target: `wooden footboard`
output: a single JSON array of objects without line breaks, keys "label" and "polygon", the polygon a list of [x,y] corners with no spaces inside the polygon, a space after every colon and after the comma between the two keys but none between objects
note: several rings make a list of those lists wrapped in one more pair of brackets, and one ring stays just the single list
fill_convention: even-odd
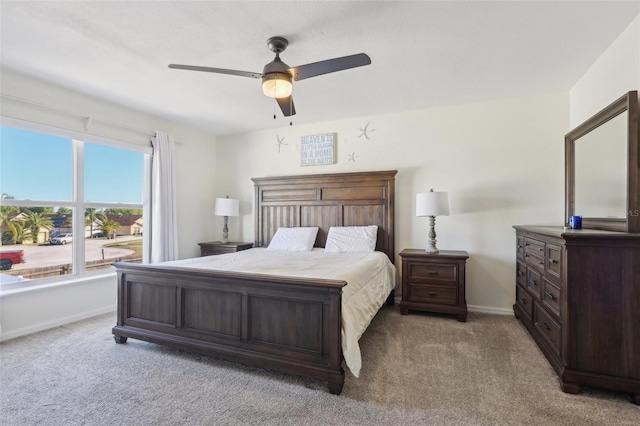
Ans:
[{"label": "wooden footboard", "polygon": [[328,382],[329,391],[337,395],[341,392],[344,382],[341,345],[341,294],[345,281],[296,278],[178,268],[117,262],[116,266],[118,279],[118,313],[117,324],[112,330],[117,343],[124,343],[129,337],[251,365]]}]

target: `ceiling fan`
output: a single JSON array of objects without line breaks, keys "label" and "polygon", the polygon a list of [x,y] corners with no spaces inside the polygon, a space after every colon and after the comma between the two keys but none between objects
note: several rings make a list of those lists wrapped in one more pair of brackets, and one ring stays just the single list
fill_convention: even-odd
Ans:
[{"label": "ceiling fan", "polygon": [[287,39],[279,36],[268,38],[267,45],[276,55],[273,61],[264,66],[262,73],[216,68],[186,65],[170,64],[168,68],[217,73],[248,77],[262,80],[263,93],[268,97],[275,98],[285,116],[292,116],[296,113],[292,97],[292,80],[297,81],[325,74],[371,64],[369,56],[363,53],[316,62],[294,67],[290,67],[280,59],[279,55],[286,49],[289,43]]}]

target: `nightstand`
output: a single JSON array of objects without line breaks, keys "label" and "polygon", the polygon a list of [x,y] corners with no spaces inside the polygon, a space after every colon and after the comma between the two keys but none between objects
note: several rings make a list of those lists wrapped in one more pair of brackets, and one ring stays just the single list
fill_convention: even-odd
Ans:
[{"label": "nightstand", "polygon": [[466,321],[467,313],[467,307],[465,297],[465,266],[468,253],[464,251],[451,251],[443,250],[438,253],[429,253],[419,249],[405,249],[399,254],[402,259],[402,300],[399,305],[401,314],[406,315],[411,310],[415,310],[456,315],[456,319],[462,322]]},{"label": "nightstand", "polygon": [[235,242],[223,243],[219,241],[214,242],[198,243],[201,248],[201,256],[216,255],[239,252],[253,247],[253,243],[241,242]]}]

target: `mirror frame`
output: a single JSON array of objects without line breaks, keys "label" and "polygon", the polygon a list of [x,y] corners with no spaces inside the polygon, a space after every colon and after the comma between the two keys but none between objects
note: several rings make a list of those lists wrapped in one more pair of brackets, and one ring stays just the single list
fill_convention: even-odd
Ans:
[{"label": "mirror frame", "polygon": [[565,135],[565,226],[569,226],[569,218],[574,215],[575,207],[575,144],[577,140],[625,111],[628,111],[627,128],[627,195],[626,205],[627,211],[626,218],[602,218],[582,217],[582,228],[629,232],[640,232],[640,188],[639,184],[640,168],[640,155],[639,142],[640,136],[638,118],[638,100],[637,91],[631,91],[623,96]]}]

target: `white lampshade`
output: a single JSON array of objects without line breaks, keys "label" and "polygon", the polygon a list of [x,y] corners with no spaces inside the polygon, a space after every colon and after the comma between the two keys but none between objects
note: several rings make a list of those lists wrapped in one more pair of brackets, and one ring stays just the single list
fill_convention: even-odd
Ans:
[{"label": "white lampshade", "polygon": [[432,190],[429,192],[421,193],[417,194],[416,201],[416,216],[434,216],[449,215],[449,211],[448,196],[447,192],[434,192]]},{"label": "white lampshade", "polygon": [[215,204],[215,210],[214,214],[218,216],[239,216],[239,200],[235,199],[225,198],[217,198]]},{"label": "white lampshade", "polygon": [[292,92],[292,85],[291,78],[284,74],[278,73],[274,73],[263,77],[263,81],[262,86],[264,95],[273,98],[285,98],[291,96]]}]

